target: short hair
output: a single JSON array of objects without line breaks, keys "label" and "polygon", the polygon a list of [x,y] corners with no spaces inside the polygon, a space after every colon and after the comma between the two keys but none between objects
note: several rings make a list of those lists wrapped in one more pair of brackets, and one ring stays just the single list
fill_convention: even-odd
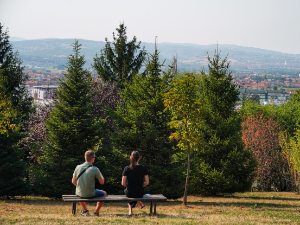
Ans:
[{"label": "short hair", "polygon": [[85,160],[87,161],[91,161],[91,159],[95,157],[95,152],[90,150],[89,150],[85,152]]}]

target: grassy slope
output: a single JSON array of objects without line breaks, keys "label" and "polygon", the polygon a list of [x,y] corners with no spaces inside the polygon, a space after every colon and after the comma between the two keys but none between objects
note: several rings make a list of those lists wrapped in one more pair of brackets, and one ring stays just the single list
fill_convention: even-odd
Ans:
[{"label": "grassy slope", "polygon": [[[158,203],[157,210],[157,216],[149,216],[149,203],[146,203],[146,207],[142,210],[135,208],[133,217],[129,218],[126,216],[128,211],[126,203],[108,203],[101,209],[99,218],[95,217],[80,217],[79,215],[81,208],[79,204],[77,206],[77,213],[75,217],[71,213],[71,203],[66,203],[45,198],[34,197],[18,198],[11,200],[0,199],[0,224],[99,224],[132,224],[212,224],[299,224],[300,220],[300,197],[293,193],[280,193],[276,192],[262,193],[255,192],[251,193],[237,193],[231,196],[217,197],[188,197],[188,206],[184,207],[180,199],[174,201],[170,200],[164,203]],[[95,204],[88,205],[90,212],[93,212]]]}]

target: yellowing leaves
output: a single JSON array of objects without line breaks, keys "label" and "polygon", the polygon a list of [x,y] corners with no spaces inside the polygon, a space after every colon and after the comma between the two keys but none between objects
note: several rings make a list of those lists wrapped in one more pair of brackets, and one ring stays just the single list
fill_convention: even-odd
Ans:
[{"label": "yellowing leaves", "polygon": [[12,118],[17,116],[17,112],[16,110],[12,108],[12,105],[10,101],[8,100],[0,93],[0,133],[3,134],[8,133],[9,130],[17,129],[15,124],[11,124],[11,120]]}]

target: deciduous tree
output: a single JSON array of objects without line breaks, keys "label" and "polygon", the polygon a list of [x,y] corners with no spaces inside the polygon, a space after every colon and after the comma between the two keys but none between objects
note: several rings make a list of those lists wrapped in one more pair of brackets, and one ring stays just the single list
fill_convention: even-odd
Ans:
[{"label": "deciduous tree", "polygon": [[[12,124],[10,120],[10,118],[18,117],[17,116],[18,113],[17,110],[13,108],[12,104],[6,96],[1,93],[0,94],[0,134],[5,134],[8,136],[10,131],[16,128],[16,124]],[[1,89],[3,88],[0,79],[0,87],[2,87]],[[0,70],[0,75],[2,72],[2,70]]]},{"label": "deciduous tree", "polygon": [[272,116],[265,117],[263,113],[259,113],[255,115],[244,116],[242,126],[242,139],[245,144],[247,150],[251,151],[254,155],[257,162],[258,162],[257,175],[258,188],[264,191],[271,191],[272,187],[278,187],[282,191],[286,186],[284,177],[287,170],[287,163],[282,154],[282,151],[280,145],[280,136],[282,131],[282,127],[278,121],[274,120]]},{"label": "deciduous tree", "polygon": [[287,161],[287,163],[289,167],[291,178],[293,191],[296,191],[299,195],[300,191],[300,131],[298,128],[292,137],[286,134],[281,136],[281,140],[280,144],[283,149],[283,154],[285,157]]},{"label": "deciduous tree", "polygon": [[198,146],[201,141],[201,136],[199,128],[199,124],[200,106],[198,91],[199,85],[199,80],[197,83],[196,75],[189,73],[187,73],[172,82],[170,90],[164,95],[165,99],[164,103],[166,108],[172,112],[172,118],[169,124],[175,131],[170,136],[171,139],[175,139],[179,141],[178,146],[186,153],[187,159],[187,169],[185,187],[183,200],[183,204],[187,206],[187,200],[189,179],[190,175],[191,152]]}]

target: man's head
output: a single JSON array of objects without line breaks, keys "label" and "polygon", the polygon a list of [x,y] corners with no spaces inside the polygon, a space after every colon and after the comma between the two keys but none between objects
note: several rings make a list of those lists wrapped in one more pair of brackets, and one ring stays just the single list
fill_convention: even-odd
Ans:
[{"label": "man's head", "polygon": [[95,152],[90,150],[88,151],[86,151],[85,154],[85,160],[88,162],[95,161],[93,160],[96,156],[95,155]]}]

